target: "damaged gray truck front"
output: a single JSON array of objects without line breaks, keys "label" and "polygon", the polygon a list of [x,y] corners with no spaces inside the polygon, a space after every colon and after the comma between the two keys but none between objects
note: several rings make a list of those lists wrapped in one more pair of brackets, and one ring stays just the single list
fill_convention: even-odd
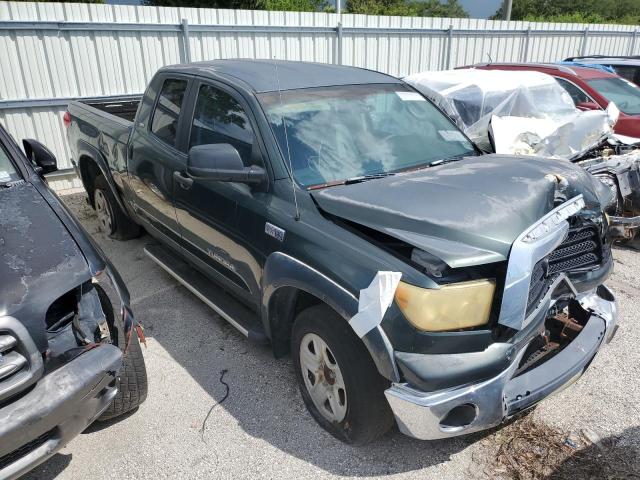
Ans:
[{"label": "damaged gray truck front", "polygon": [[125,346],[134,326],[127,290],[119,276],[39,175],[56,170],[56,162],[50,152],[35,140],[24,140],[24,146],[30,158],[26,156],[0,126],[0,480],[16,478],[50,457],[97,418],[111,418],[135,408],[146,397],[146,375],[139,345],[134,335],[127,350]]},{"label": "damaged gray truck front", "polygon": [[225,60],[166,67],[156,73],[141,100],[69,104],[69,140],[78,172],[108,234],[122,239],[136,234],[142,225],[159,243],[146,248],[155,261],[250,339],[271,343],[276,356],[291,354],[302,397],[310,413],[327,431],[349,443],[367,443],[385,432],[396,422],[404,433],[424,440],[448,437],[494,427],[576,380],[615,331],[616,302],[604,283],[613,267],[605,206],[612,201],[610,190],[583,169],[566,161],[504,155],[482,155],[454,123],[412,87],[394,77],[356,68],[296,62]]}]

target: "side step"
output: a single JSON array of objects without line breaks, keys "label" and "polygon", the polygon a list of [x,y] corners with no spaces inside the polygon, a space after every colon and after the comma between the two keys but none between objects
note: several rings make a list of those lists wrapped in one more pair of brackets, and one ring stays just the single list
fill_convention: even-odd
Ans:
[{"label": "side step", "polygon": [[148,244],[143,252],[190,291],[250,340],[256,343],[263,344],[268,343],[261,321],[255,313],[231,296],[202,274],[190,266],[169,249],[158,244]]}]

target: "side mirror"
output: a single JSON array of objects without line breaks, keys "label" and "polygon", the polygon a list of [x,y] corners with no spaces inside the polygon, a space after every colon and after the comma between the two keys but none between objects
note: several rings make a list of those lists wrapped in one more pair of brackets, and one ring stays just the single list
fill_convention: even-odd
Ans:
[{"label": "side mirror", "polygon": [[589,101],[585,102],[580,102],[575,106],[580,110],[584,110],[582,111],[591,110],[599,110],[601,109],[599,105],[594,102],[590,102]]},{"label": "side mirror", "polygon": [[44,145],[38,141],[33,139],[23,139],[23,145],[26,156],[35,166],[38,173],[42,175],[57,171],[57,160],[51,151]]},{"label": "side mirror", "polygon": [[256,166],[245,167],[239,153],[236,148],[229,144],[206,144],[192,147],[189,151],[189,157],[187,161],[187,174],[194,179],[199,180],[206,180],[228,182],[251,183],[260,183],[266,179],[266,173],[263,168]]}]

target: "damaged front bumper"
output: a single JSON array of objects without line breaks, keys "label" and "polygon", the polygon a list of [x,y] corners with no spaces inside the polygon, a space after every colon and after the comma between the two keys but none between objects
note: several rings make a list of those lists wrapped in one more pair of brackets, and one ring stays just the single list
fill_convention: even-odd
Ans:
[{"label": "damaged front bumper", "polygon": [[109,405],[117,393],[116,378],[122,366],[122,352],[116,347],[109,344],[103,344],[85,352],[73,360],[41,378],[30,391],[0,409],[0,478],[7,479],[16,478],[48,459],[95,420]]},{"label": "damaged front bumper", "polygon": [[406,383],[393,385],[384,392],[401,431],[411,437],[427,440],[457,436],[487,429],[498,425],[512,416],[533,406],[540,401],[576,381],[586,369],[601,346],[611,340],[616,331],[617,309],[615,300],[610,291],[602,285],[596,289],[577,298],[583,309],[591,314],[577,337],[552,358],[521,374],[516,373],[527,348],[526,344],[521,346],[507,367],[496,376],[474,384],[431,392],[420,391]]}]

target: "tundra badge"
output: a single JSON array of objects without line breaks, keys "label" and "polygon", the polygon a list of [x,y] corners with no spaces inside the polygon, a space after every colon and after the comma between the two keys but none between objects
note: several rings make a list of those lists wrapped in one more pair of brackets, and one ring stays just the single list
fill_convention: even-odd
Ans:
[{"label": "tundra badge", "polygon": [[278,227],[266,221],[265,226],[265,233],[270,236],[271,236],[281,242],[284,240],[285,232],[285,230]]}]

